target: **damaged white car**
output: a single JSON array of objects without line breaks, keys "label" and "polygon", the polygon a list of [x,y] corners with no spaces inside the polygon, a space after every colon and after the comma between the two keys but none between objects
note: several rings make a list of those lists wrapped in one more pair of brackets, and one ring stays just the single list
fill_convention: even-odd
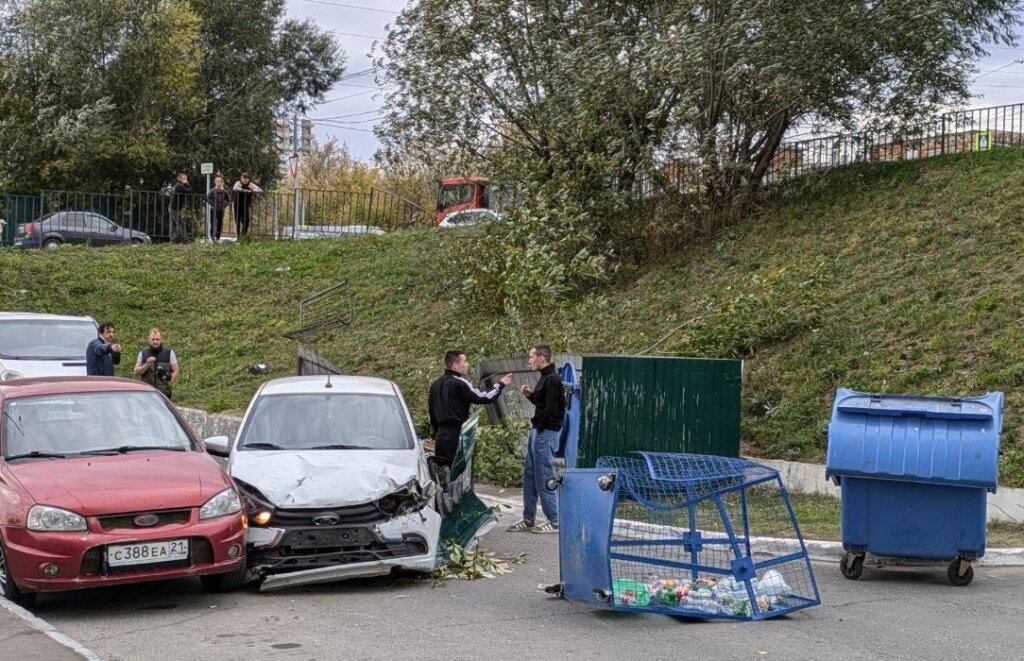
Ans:
[{"label": "damaged white car", "polygon": [[441,518],[435,507],[434,485],[428,471],[425,452],[416,437],[409,411],[397,386],[386,379],[350,376],[303,376],[268,381],[254,395],[233,444],[226,436],[206,439],[210,453],[228,457],[228,471],[247,500],[249,513],[248,563],[264,590],[364,576],[384,575],[395,569],[429,572],[435,568]]}]

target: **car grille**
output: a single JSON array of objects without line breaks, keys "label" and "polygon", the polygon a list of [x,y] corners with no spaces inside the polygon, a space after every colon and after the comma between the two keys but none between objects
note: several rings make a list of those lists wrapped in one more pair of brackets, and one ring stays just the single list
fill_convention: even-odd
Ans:
[{"label": "car grille", "polygon": [[[138,512],[134,513],[100,516],[96,517],[101,527],[105,530],[136,529],[146,529],[157,528],[166,525],[188,523],[191,513],[189,509],[172,510],[149,512]],[[158,522],[151,526],[139,526],[135,524],[134,519],[141,514],[155,514],[158,518]]]},{"label": "car grille", "polygon": [[83,576],[90,575],[95,576],[102,575],[106,576],[148,572],[156,570],[178,568],[211,563],[214,559],[212,545],[206,537],[190,537],[190,559],[142,565],[132,565],[120,567],[106,567],[105,558],[106,546],[100,546],[89,549],[83,556],[79,574]]},{"label": "car grille", "polygon": [[369,562],[419,556],[428,553],[429,546],[425,538],[417,534],[406,534],[401,541],[382,542],[367,530],[351,529],[347,530],[339,529],[333,530],[320,529],[316,530],[297,530],[289,532],[277,546],[264,552],[250,550],[253,564],[266,565],[266,569],[271,572]]},{"label": "car grille", "polygon": [[326,514],[332,514],[338,517],[337,525],[362,525],[375,523],[387,520],[389,516],[380,511],[373,502],[360,505],[336,508],[318,509],[297,509],[285,510],[279,509],[274,511],[269,525],[290,526],[306,526],[313,525],[313,519]]}]

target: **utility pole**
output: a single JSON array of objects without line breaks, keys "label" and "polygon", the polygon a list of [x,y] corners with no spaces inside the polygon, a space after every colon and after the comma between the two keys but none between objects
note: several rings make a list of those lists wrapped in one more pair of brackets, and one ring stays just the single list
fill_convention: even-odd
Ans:
[{"label": "utility pole", "polygon": [[[297,236],[301,208],[300,191],[298,180],[299,166],[301,162],[297,162],[293,178],[293,239]],[[292,132],[292,158],[296,159],[300,158],[299,154],[300,148],[299,119],[298,112],[293,111]]]}]

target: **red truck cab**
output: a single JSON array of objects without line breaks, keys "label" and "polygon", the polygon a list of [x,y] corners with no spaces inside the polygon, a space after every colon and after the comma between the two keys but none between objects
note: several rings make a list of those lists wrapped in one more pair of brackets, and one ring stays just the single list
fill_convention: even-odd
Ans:
[{"label": "red truck cab", "polygon": [[439,224],[448,214],[468,209],[490,209],[490,180],[482,177],[449,177],[441,180],[439,187],[435,225]]}]

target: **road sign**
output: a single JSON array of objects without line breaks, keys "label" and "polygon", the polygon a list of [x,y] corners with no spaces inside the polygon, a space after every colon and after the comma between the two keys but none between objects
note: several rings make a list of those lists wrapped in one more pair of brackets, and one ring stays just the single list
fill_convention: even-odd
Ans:
[{"label": "road sign", "polygon": [[298,176],[300,165],[300,157],[298,154],[294,154],[289,157],[288,161],[289,173],[292,179],[296,179]]},{"label": "road sign", "polygon": [[201,163],[201,175],[211,175],[214,171],[214,163]]},{"label": "road sign", "polygon": [[986,151],[991,150],[992,146],[991,141],[991,131],[981,131],[975,134],[975,151]]}]

